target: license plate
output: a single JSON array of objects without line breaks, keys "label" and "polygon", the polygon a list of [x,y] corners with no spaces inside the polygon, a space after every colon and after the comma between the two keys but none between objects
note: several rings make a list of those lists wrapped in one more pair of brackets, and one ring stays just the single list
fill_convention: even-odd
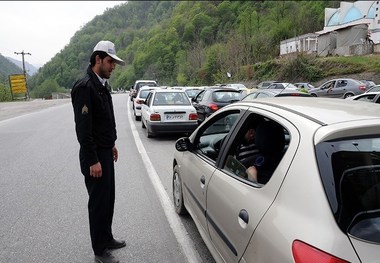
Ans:
[{"label": "license plate", "polygon": [[169,121],[173,121],[182,120],[184,119],[184,115],[182,114],[166,114],[165,116],[165,120]]}]

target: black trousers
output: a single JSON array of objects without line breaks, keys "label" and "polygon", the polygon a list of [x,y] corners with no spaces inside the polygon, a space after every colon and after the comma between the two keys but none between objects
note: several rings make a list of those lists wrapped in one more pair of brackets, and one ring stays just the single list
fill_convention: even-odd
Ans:
[{"label": "black trousers", "polygon": [[80,160],[82,173],[84,174],[86,187],[89,194],[88,207],[90,231],[92,246],[95,255],[101,255],[105,249],[107,242],[113,239],[112,228],[112,223],[114,211],[115,193],[115,180],[114,165],[112,149],[98,149],[97,152],[99,161],[102,167],[102,177],[95,178],[89,175],[89,166],[87,164],[81,151],[80,152]]}]

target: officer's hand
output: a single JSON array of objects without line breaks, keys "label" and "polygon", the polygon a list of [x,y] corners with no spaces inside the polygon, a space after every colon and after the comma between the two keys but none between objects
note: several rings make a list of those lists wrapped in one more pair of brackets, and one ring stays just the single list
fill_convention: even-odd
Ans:
[{"label": "officer's hand", "polygon": [[102,175],[102,168],[100,162],[97,162],[97,163],[91,166],[90,167],[90,176],[97,177],[101,177]]},{"label": "officer's hand", "polygon": [[118,151],[115,145],[112,150],[113,154],[113,159],[116,163],[118,159]]}]

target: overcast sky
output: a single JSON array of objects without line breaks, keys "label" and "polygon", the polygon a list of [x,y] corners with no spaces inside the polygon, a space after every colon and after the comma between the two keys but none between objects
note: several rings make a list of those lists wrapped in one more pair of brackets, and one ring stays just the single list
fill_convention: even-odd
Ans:
[{"label": "overcast sky", "polygon": [[22,56],[14,54],[14,52],[23,52],[32,54],[24,56],[26,62],[37,66],[41,66],[47,62],[63,49],[70,42],[70,38],[83,26],[97,15],[102,15],[106,9],[127,2],[125,1],[0,1],[0,54],[6,57],[10,57],[22,61]]}]

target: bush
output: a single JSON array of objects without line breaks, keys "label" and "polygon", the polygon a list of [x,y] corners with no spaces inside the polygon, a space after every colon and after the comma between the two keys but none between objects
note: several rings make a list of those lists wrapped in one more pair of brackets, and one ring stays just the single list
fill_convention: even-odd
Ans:
[{"label": "bush", "polygon": [[6,84],[0,83],[0,102],[10,101],[12,100],[12,96],[11,93],[10,88],[5,85]]}]

